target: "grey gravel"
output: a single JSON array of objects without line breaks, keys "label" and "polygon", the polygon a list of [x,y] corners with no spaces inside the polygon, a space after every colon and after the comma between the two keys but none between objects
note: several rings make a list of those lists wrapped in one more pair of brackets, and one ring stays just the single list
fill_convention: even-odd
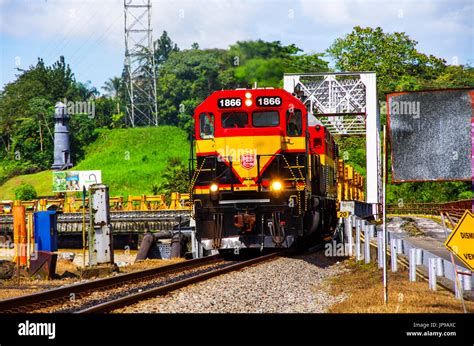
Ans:
[{"label": "grey gravel", "polygon": [[223,261],[219,261],[214,263],[205,264],[177,272],[157,274],[146,278],[131,281],[96,290],[80,293],[76,296],[73,292],[70,296],[69,300],[58,302],[60,303],[39,307],[35,309],[31,309],[27,312],[42,313],[71,313],[121,297],[156,287],[162,286],[172,282],[232,264],[232,262]]},{"label": "grey gravel", "polygon": [[326,257],[320,252],[318,253],[290,258],[281,258],[250,267],[237,272],[233,272],[192,285],[173,292],[165,296],[150,299],[116,311],[122,313],[322,313],[334,304],[342,301],[347,297],[344,295],[334,296],[330,291],[328,279],[347,271],[342,264]]}]

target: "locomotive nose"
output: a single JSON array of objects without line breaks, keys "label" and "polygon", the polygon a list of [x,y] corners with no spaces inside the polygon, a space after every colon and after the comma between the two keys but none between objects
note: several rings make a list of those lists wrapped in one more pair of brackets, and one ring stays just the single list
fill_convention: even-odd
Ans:
[{"label": "locomotive nose", "polygon": [[230,137],[225,139],[225,146],[222,150],[227,153],[226,157],[232,157],[233,167],[236,173],[244,180],[251,180],[256,179],[259,174],[261,174],[273,157],[281,151],[283,145],[281,136],[270,136],[275,138],[269,138],[269,136],[244,136],[240,137]]}]

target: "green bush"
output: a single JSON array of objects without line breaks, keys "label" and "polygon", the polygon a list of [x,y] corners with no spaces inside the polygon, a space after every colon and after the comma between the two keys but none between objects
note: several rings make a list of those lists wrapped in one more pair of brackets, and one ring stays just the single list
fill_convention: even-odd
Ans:
[{"label": "green bush", "polygon": [[37,193],[35,189],[32,185],[28,184],[23,184],[16,188],[15,191],[15,199],[18,200],[29,201],[37,198]]}]

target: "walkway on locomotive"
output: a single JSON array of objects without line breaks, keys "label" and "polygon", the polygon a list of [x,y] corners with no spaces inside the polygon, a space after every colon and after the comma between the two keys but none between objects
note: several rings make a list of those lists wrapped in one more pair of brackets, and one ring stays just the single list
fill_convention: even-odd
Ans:
[{"label": "walkway on locomotive", "polygon": [[[195,185],[195,194],[208,194],[211,186],[217,184],[220,191],[230,190],[241,191],[271,190],[273,182],[279,181],[284,189],[300,189],[306,185],[306,165],[313,163],[306,161],[306,144],[307,112],[305,106],[296,98],[283,89],[246,89],[238,90],[217,91],[207,98],[195,111],[196,161],[195,166],[197,175]],[[326,145],[323,146],[324,153],[309,147],[311,153],[320,155],[321,164],[334,166],[334,148],[330,148],[331,154],[326,156]],[[322,143],[325,144],[324,127],[321,134],[310,130],[311,138],[322,137]],[[321,145],[321,140],[314,145]],[[327,162],[327,156],[331,162]]]}]

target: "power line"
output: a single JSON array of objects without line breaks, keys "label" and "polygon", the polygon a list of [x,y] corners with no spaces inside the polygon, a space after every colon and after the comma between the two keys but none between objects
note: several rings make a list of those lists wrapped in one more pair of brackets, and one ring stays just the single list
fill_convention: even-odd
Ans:
[{"label": "power line", "polygon": [[[99,14],[103,15],[106,14],[108,7],[100,7],[95,9],[91,8],[89,12],[94,12],[89,17],[88,15],[88,19],[84,24],[79,21],[72,27],[66,33],[60,43],[53,48],[47,56],[47,60],[51,59],[58,55],[64,55],[64,51],[70,44],[73,40],[69,36],[77,36],[78,31],[89,25],[95,17],[96,18]],[[85,42],[91,40],[95,33],[93,35],[88,37]],[[102,1],[102,6],[104,3]],[[105,8],[105,12],[103,11]]]}]

